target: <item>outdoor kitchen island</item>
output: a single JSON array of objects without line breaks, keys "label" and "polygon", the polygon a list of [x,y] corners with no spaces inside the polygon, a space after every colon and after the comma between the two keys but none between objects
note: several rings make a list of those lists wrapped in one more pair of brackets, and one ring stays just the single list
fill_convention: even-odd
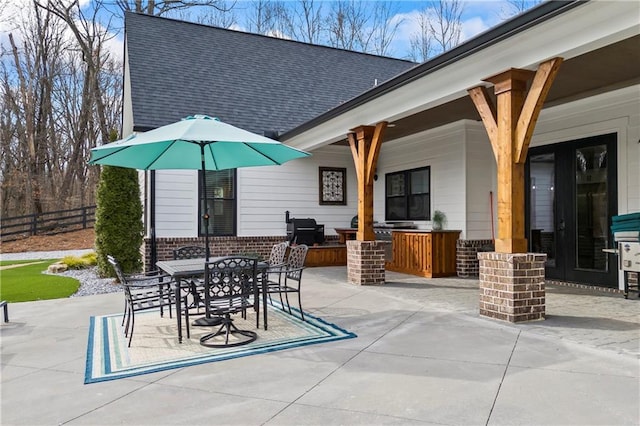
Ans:
[{"label": "outdoor kitchen island", "polygon": [[456,243],[460,234],[461,230],[431,230],[409,229],[392,229],[391,234],[391,251],[386,260],[385,266],[386,270],[410,274],[430,278],[452,276],[456,276]]}]

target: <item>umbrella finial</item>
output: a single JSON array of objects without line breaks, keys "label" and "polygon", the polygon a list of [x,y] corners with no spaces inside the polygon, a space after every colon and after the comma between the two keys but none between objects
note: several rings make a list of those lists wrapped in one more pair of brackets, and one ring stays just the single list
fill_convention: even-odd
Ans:
[{"label": "umbrella finial", "polygon": [[192,116],[188,116],[182,119],[183,120],[201,119],[210,120],[221,121],[216,117],[211,117],[207,115],[201,114],[195,114]]}]

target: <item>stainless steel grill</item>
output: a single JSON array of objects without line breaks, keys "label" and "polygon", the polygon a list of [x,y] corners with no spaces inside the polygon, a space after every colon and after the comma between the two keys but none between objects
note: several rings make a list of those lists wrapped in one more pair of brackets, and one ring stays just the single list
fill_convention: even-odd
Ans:
[{"label": "stainless steel grill", "polygon": [[385,259],[388,263],[393,260],[393,256],[392,233],[393,229],[411,229],[416,227],[413,222],[391,222],[389,223],[374,224],[374,232],[377,240],[382,241],[386,241],[390,242],[385,246]]}]

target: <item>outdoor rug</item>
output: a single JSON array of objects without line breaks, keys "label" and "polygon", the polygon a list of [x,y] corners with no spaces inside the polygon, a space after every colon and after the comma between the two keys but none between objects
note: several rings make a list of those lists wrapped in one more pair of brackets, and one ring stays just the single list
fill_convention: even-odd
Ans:
[{"label": "outdoor rug", "polygon": [[292,316],[277,307],[268,306],[268,330],[264,331],[261,317],[260,329],[255,329],[255,314],[251,312],[244,321],[239,314],[234,316],[234,323],[241,329],[252,330],[258,332],[258,340],[246,345],[221,349],[204,347],[199,344],[199,337],[217,328],[190,326],[191,336],[188,340],[183,326],[183,344],[178,344],[176,318],[161,317],[158,311],[136,312],[135,330],[131,346],[127,348],[128,340],[123,334],[122,313],[91,317],[90,322],[85,377],[85,384],[111,380],[229,359],[356,337],[356,335],[305,312],[305,321],[300,320],[298,310]]}]

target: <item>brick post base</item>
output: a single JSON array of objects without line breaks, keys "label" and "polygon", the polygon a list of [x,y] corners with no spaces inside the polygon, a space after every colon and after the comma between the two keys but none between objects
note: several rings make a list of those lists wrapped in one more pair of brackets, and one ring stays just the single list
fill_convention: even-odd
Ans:
[{"label": "brick post base", "polygon": [[544,266],[547,254],[529,253],[522,253],[514,254],[491,252],[479,252],[480,304],[480,315],[513,323],[545,319],[545,271]]},{"label": "brick post base", "polygon": [[367,241],[347,240],[347,270],[349,283],[360,285],[380,285],[385,283],[385,245],[388,243],[381,241]]}]

